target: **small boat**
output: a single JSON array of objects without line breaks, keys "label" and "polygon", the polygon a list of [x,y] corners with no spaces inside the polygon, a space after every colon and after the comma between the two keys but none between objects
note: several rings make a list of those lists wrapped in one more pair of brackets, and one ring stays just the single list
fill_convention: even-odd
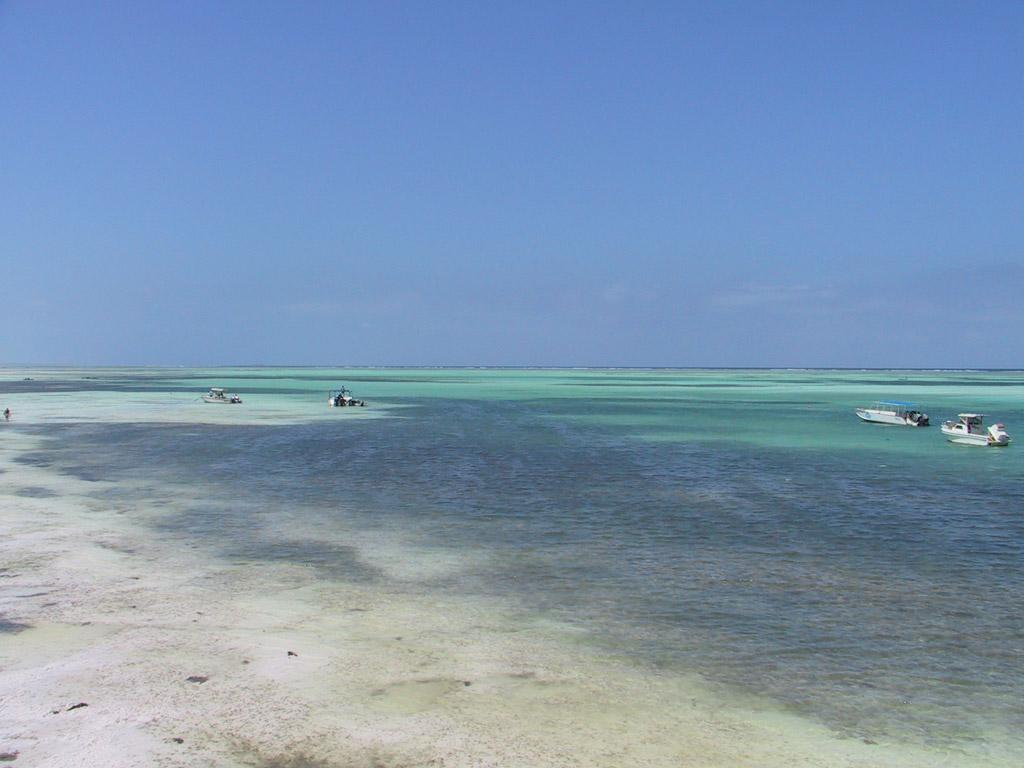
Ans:
[{"label": "small boat", "polygon": [[331,407],[365,406],[365,401],[353,398],[350,391],[344,387],[337,390],[333,390],[329,391],[328,404]]},{"label": "small boat", "polygon": [[1003,424],[999,423],[990,426],[986,429],[983,425],[984,414],[963,413],[958,415],[958,421],[945,421],[941,427],[941,431],[950,442],[969,445],[1000,447],[1008,446],[1011,440]]},{"label": "small boat", "polygon": [[236,394],[227,394],[223,388],[211,388],[207,395],[202,396],[202,400],[208,403],[231,404],[241,404],[243,400]]},{"label": "small boat", "polygon": [[857,416],[867,422],[896,425],[919,426],[929,426],[929,416],[922,412],[916,404],[894,401],[878,401],[868,408],[860,408],[856,409]]}]

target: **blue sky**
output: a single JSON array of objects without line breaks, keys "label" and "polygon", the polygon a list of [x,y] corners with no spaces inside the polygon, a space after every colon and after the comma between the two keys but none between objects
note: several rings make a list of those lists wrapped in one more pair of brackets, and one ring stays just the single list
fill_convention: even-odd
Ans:
[{"label": "blue sky", "polygon": [[60,3],[0,2],[0,363],[157,364],[408,364],[834,366],[1023,366],[1024,344],[1024,4],[1015,2],[569,3]]}]

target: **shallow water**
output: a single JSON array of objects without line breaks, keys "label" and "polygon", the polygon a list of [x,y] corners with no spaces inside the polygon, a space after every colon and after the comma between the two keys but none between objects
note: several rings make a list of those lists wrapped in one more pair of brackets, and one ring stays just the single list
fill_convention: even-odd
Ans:
[{"label": "shallow water", "polygon": [[[1016,372],[826,371],[603,371],[238,369],[234,370],[48,370],[0,373],[0,399],[16,412],[11,428],[41,435],[44,444],[18,460],[98,482],[97,499],[129,509],[146,508],[153,530],[237,562],[296,562],[316,566],[326,577],[423,593],[488,598],[528,619],[552,621],[567,643],[580,643],[667,673],[699,673],[725,700],[780,709],[822,722],[840,734],[921,744],[1018,750],[1024,719],[1024,462],[1020,447],[982,449],[950,445],[937,430],[862,425],[851,409],[881,398],[920,401],[935,424],[965,409],[990,413],[1024,435],[1024,374]],[[365,409],[326,409],[326,391],[344,382],[371,405]],[[213,384],[242,393],[244,406],[197,405],[197,395]],[[46,496],[45,490],[27,486],[23,496]]]}]

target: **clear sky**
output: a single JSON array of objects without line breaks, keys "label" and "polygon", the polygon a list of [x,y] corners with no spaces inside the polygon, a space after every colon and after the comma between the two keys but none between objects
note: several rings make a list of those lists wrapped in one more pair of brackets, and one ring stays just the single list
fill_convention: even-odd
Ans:
[{"label": "clear sky", "polygon": [[431,2],[177,2],[0,2],[0,363],[159,364],[404,364],[1024,367],[1024,2]]}]

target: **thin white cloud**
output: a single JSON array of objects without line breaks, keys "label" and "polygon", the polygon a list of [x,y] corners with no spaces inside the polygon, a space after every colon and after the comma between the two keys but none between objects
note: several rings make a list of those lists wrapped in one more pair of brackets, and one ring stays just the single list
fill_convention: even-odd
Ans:
[{"label": "thin white cloud", "polygon": [[802,306],[832,300],[835,292],[828,287],[799,284],[748,284],[719,291],[710,297],[710,302],[713,306],[723,309],[736,309],[766,307]]}]

